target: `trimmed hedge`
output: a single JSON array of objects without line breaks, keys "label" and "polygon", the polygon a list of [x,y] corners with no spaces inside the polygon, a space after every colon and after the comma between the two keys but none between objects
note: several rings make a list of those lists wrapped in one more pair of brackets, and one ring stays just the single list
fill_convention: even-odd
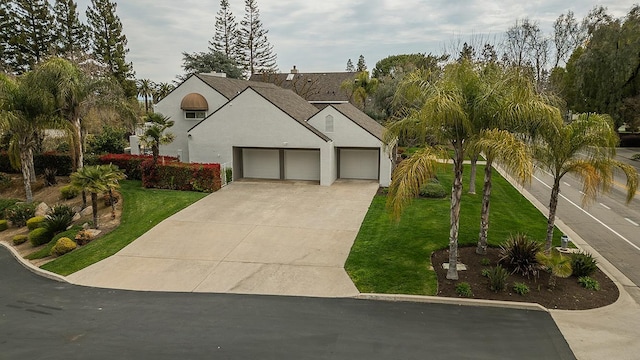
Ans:
[{"label": "trimmed hedge", "polygon": [[43,227],[44,222],[46,217],[42,216],[35,216],[33,217],[32,217],[26,221],[26,225],[29,230],[33,230],[37,228]]},{"label": "trimmed hedge", "polygon": [[0,232],[4,231],[8,229],[8,221],[6,220],[0,220]]},{"label": "trimmed hedge", "polygon": [[48,243],[53,237],[53,236],[47,229],[43,228],[37,228],[29,232],[28,236],[29,240],[34,247],[42,245]]},{"label": "trimmed hedge", "polygon": [[65,200],[69,200],[74,198],[78,196],[80,192],[80,189],[72,185],[65,185],[67,186],[63,186],[60,188],[61,198]]},{"label": "trimmed hedge", "polygon": [[[112,164],[117,166],[122,171],[123,171],[129,180],[142,180],[142,175],[140,167],[143,162],[152,159],[152,155],[142,155],[120,154],[107,154],[99,157],[98,162],[99,164],[104,165]],[[177,157],[162,156],[158,159],[158,163],[176,162],[178,161]]]},{"label": "trimmed hedge", "polygon": [[13,244],[15,245],[19,245],[24,243],[28,240],[28,236],[27,235],[19,234],[20,235],[15,235],[12,239]]},{"label": "trimmed hedge", "polygon": [[141,166],[143,176],[142,181],[144,187],[188,191],[213,192],[219,190],[221,186],[220,168],[220,164],[211,164],[189,163],[174,162],[163,164],[159,163],[154,166],[152,160],[147,160]]},{"label": "trimmed hedge", "polygon": [[77,247],[77,245],[74,241],[67,237],[63,237],[59,239],[58,239],[54,246],[52,248],[50,252],[50,255],[55,256],[60,256],[72,251],[73,250]]},{"label": "trimmed hedge", "polygon": [[[43,174],[46,168],[55,169],[58,176],[67,176],[71,174],[73,165],[70,155],[56,152],[47,152],[34,155],[34,167],[36,171],[36,174]],[[4,151],[0,153],[0,172],[11,173],[20,173],[20,169],[12,169],[7,152]]]}]

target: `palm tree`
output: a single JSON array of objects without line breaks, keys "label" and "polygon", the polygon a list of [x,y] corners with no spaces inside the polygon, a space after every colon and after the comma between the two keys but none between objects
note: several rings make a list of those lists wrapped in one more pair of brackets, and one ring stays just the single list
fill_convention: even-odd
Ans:
[{"label": "palm tree", "polygon": [[12,78],[0,73],[0,128],[10,134],[10,152],[12,160],[12,165],[21,169],[27,202],[33,202],[33,197],[31,187],[31,182],[36,180],[33,163],[33,151],[37,144],[37,132],[45,128],[51,121],[51,114],[53,110],[53,103],[51,98],[33,86],[33,76],[31,72],[20,78]]},{"label": "palm tree", "polygon": [[138,79],[136,83],[138,96],[142,96],[144,98],[145,108],[145,112],[148,113],[149,111],[149,98],[153,96],[155,85],[150,79]]},{"label": "palm tree", "polygon": [[565,278],[571,276],[572,272],[571,259],[568,257],[562,255],[559,251],[552,249],[553,250],[547,253],[543,252],[536,253],[536,260],[550,271],[549,286],[551,289],[555,288],[556,282],[557,277]]},{"label": "palm tree", "polygon": [[546,250],[551,249],[561,179],[567,174],[571,173],[581,178],[583,185],[583,205],[594,199],[600,191],[608,191],[613,183],[614,169],[619,168],[627,177],[627,203],[632,200],[637,190],[638,182],[638,174],[634,167],[615,160],[615,148],[619,140],[615,131],[612,119],[608,115],[588,114],[581,114],[578,119],[566,125],[560,120],[544,123],[531,138],[534,158],[538,167],[551,173],[553,180],[550,199],[546,240]]},{"label": "palm tree", "polygon": [[365,110],[368,97],[373,94],[376,90],[378,86],[378,78],[370,78],[368,71],[362,71],[358,72],[353,80],[347,80],[341,84],[341,88],[349,92],[350,96],[354,98],[357,104],[361,104],[363,112]]},{"label": "palm tree", "polygon": [[156,104],[161,100],[165,98],[174,88],[175,87],[171,84],[164,82],[163,82],[155,84],[153,91],[153,103]]},{"label": "palm tree", "polygon": [[75,186],[79,187],[91,194],[94,228],[99,229],[98,216],[98,194],[101,193],[111,191],[119,186],[118,181],[124,178],[124,174],[114,166],[110,164],[109,165],[87,166],[79,169],[71,175],[71,183]]},{"label": "palm tree", "polygon": [[143,134],[141,140],[144,145],[151,147],[153,156],[153,164],[157,164],[157,159],[159,155],[159,149],[160,145],[169,144],[174,140],[174,134],[170,133],[165,133],[165,131],[174,125],[174,122],[168,117],[160,113],[151,113],[147,115],[146,119],[149,124]]}]

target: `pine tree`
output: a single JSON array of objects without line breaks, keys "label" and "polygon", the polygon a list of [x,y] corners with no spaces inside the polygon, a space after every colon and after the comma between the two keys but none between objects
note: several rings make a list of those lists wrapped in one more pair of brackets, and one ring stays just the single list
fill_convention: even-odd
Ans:
[{"label": "pine tree", "polygon": [[367,69],[367,68],[364,56],[362,55],[360,55],[357,63],[356,70],[358,72],[366,71]]},{"label": "pine tree", "polygon": [[245,12],[243,20],[241,21],[238,40],[239,48],[242,54],[240,62],[246,72],[253,74],[259,72],[277,72],[276,60],[277,56],[273,51],[273,47],[269,42],[267,36],[268,30],[264,29],[262,23],[259,18],[259,10],[257,6],[256,0],[245,0]]},{"label": "pine tree", "polygon": [[89,48],[89,40],[87,36],[88,30],[86,26],[80,22],[76,2],[72,0],[56,0],[54,9],[56,30],[57,34],[56,45],[56,51],[58,55],[73,58],[78,54],[87,52]]},{"label": "pine tree", "polygon": [[351,59],[348,59],[346,67],[346,72],[355,72],[355,68]]},{"label": "pine tree", "polygon": [[108,71],[114,76],[123,87],[128,96],[135,96],[136,92],[135,82],[131,79],[134,74],[132,68],[132,64],[127,62],[125,57],[129,50],[126,47],[127,43],[127,39],[122,30],[122,24],[119,17],[116,14],[116,3],[108,0],[91,0],[91,4],[88,8],[86,12],[90,34],[93,41],[93,52],[97,60],[101,62],[106,66]]},{"label": "pine tree", "polygon": [[15,28],[16,34],[15,38],[16,62],[14,70],[20,73],[31,70],[42,60],[51,54],[54,46],[53,17],[47,0],[14,0]]},{"label": "pine tree", "polygon": [[0,2],[0,71],[9,71],[13,69],[16,61],[15,56],[15,50],[14,46],[16,34],[15,31],[15,23],[14,25],[15,15],[13,9],[11,6],[10,2]]},{"label": "pine tree", "polygon": [[216,16],[215,29],[215,33],[213,39],[208,43],[211,45],[208,50],[224,53],[229,58],[238,61],[240,57],[238,51],[238,33],[236,20],[230,9],[228,0],[221,0],[220,4],[220,8]]}]

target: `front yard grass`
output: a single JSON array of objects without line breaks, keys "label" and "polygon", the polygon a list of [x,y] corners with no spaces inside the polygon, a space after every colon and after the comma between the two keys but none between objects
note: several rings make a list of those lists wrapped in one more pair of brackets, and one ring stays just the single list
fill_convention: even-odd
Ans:
[{"label": "front yard grass", "polygon": [[106,235],[80,248],[42,266],[42,268],[65,276],[75,272],[114,254],[166,218],[208,195],[207,193],[151,189],[142,188],[140,181],[122,181],[120,191],[123,197],[123,206],[121,222],[118,228]]},{"label": "front yard grass", "polygon": [[[448,247],[449,229],[450,195],[443,199],[415,199],[404,211],[399,222],[393,221],[385,207],[386,197],[377,195],[373,200],[355,241],[345,265],[346,270],[360,292],[411,294],[420,295],[435,295],[437,291],[437,280],[435,272],[431,268],[431,255],[433,251]],[[546,217],[541,213],[500,175],[494,170],[491,204],[489,235],[488,239],[491,246],[497,246],[508,238],[509,234],[524,233],[537,240],[544,241],[546,230]],[[476,183],[477,195],[467,194],[469,166],[465,166],[464,190],[461,203],[459,246],[476,245],[479,232],[484,166],[478,166]],[[451,166],[443,166],[437,177],[450,194],[453,176]],[[559,242],[561,233],[556,229],[554,233],[554,244]],[[459,259],[464,263],[466,259]]]}]

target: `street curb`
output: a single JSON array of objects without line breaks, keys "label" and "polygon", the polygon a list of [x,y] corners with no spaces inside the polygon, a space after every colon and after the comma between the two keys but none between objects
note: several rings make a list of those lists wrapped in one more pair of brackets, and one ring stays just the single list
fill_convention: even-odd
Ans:
[{"label": "street curb", "polygon": [[[620,294],[616,302],[604,307],[612,306],[621,301],[623,293],[631,297],[626,288],[633,288],[640,289],[634,283],[583,239],[561,220],[556,217],[555,226],[568,236],[572,243],[580,250],[590,253],[598,262],[597,267],[607,276],[612,280],[619,290]],[[548,217],[548,211],[546,207],[526,190],[525,187],[518,183],[500,167],[494,166],[497,171],[532,204],[546,217]],[[589,311],[587,310],[566,310],[569,311]],[[564,310],[559,310],[551,309],[554,311],[566,311]]]},{"label": "street curb", "polygon": [[410,295],[384,294],[370,293],[361,293],[355,297],[357,299],[383,301],[394,302],[404,302],[427,303],[465,306],[486,307],[507,308],[523,310],[549,312],[548,309],[536,303],[519,302],[476,299],[468,299],[432,296]]},{"label": "street curb", "polygon": [[14,247],[4,241],[0,241],[0,245],[8,249],[15,259],[28,270],[35,274],[49,279],[54,280],[59,282],[70,283],[66,278],[58,274],[44,270],[35,266],[29,261],[25,259],[16,251]]}]

